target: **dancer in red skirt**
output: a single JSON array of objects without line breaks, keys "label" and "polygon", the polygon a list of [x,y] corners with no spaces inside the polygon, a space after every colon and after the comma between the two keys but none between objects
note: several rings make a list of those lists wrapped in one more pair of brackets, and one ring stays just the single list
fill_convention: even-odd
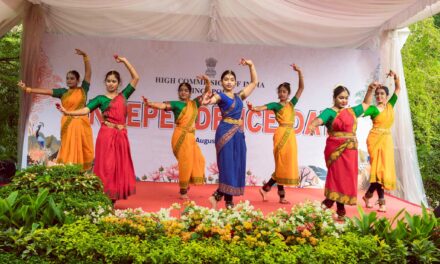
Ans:
[{"label": "dancer in red skirt", "polygon": [[93,98],[85,107],[75,111],[66,111],[63,107],[59,107],[62,112],[66,115],[78,116],[87,114],[99,107],[102,113],[104,121],[102,123],[96,140],[95,159],[93,172],[102,180],[105,192],[113,202],[120,199],[125,199],[130,195],[135,193],[135,182],[136,182],[126,127],[127,108],[126,104],[127,100],[135,90],[136,85],[139,81],[139,77],[136,71],[126,58],[115,55],[116,62],[124,64],[130,73],[132,79],[122,92],[118,91],[121,81],[120,74],[116,71],[109,71],[106,75],[105,82],[107,93]]},{"label": "dancer in red skirt", "polygon": [[317,126],[324,125],[328,128],[328,136],[324,153],[328,170],[325,187],[325,194],[326,198],[322,203],[326,208],[331,208],[336,201],[337,205],[337,215],[340,220],[344,219],[346,213],[344,204],[353,205],[357,204],[358,157],[356,132],[357,126],[357,118],[370,106],[374,90],[380,85],[376,82],[369,85],[368,90],[362,103],[353,107],[346,108],[348,104],[349,90],[345,87],[340,85],[335,88],[333,92],[334,105],[330,108],[325,109],[318,117],[314,119],[309,127],[309,131],[313,135]]}]

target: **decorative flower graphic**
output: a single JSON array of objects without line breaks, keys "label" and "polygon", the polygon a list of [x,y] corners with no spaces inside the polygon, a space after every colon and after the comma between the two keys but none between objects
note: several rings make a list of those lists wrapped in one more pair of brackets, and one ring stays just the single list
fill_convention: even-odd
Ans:
[{"label": "decorative flower graphic", "polygon": [[149,174],[151,175],[147,176],[147,175],[142,176],[141,181],[147,181],[160,182],[164,182],[164,171],[165,171],[163,166],[162,165],[159,169]]},{"label": "decorative flower graphic", "polygon": [[258,182],[258,178],[254,175],[253,174],[249,169],[246,174],[246,185],[249,186],[256,186]]},{"label": "decorative flower graphic", "polygon": [[179,174],[178,165],[177,163],[165,169],[165,175],[167,178],[169,182],[177,182],[179,179]]},{"label": "decorative flower graphic", "polygon": [[208,170],[210,174],[207,178],[207,183],[218,183],[219,171],[218,166],[216,162],[213,162],[215,163],[211,163],[208,167]]}]

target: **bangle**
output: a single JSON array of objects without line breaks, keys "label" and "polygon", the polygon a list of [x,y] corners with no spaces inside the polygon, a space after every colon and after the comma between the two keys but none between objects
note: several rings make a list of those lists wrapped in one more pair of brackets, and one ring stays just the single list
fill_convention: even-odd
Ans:
[{"label": "bangle", "polygon": [[32,91],[32,89],[30,87],[26,87],[25,90],[26,93],[31,93]]},{"label": "bangle", "polygon": [[89,61],[89,57],[87,55],[83,56],[83,58],[84,62],[88,62]]}]

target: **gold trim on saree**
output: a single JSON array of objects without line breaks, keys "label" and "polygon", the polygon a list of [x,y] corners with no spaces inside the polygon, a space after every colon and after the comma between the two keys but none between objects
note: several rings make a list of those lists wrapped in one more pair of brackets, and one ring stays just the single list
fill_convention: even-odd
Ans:
[{"label": "gold trim on saree", "polygon": [[219,187],[218,190],[223,193],[235,196],[243,195],[244,193],[244,187],[233,187],[233,186],[222,183],[219,183]]},{"label": "gold trim on saree", "polygon": [[[328,168],[329,168],[331,164],[337,160],[342,154],[346,149],[354,149],[354,150],[358,149],[358,142],[356,137],[357,119],[354,111],[350,108],[346,110],[353,116],[354,120],[353,129],[352,127],[352,132],[334,131],[328,131],[329,136],[332,137],[338,138],[342,138],[346,139],[343,143],[338,146],[330,155],[328,160],[326,160],[327,169]],[[337,115],[343,111],[339,111]],[[336,121],[336,116],[335,119]]]},{"label": "gold trim on saree", "polygon": [[356,205],[357,203],[357,197],[355,196],[350,196],[342,193],[331,191],[330,189],[326,188],[325,189],[325,197],[331,200],[344,204],[352,205]]},{"label": "gold trim on saree", "polygon": [[107,127],[116,129],[121,130],[126,129],[126,124],[117,124],[110,122],[106,120],[101,123],[107,126]]},{"label": "gold trim on saree", "polygon": [[240,127],[243,123],[243,120],[241,119],[235,119],[228,117],[224,118],[221,120],[224,121],[226,123],[236,125],[240,125]]}]

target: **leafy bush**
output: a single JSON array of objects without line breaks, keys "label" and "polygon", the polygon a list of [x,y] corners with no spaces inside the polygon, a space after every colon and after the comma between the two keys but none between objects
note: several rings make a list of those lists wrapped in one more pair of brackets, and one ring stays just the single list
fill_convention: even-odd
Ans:
[{"label": "leafy bush", "polygon": [[[411,263],[433,263],[440,260],[440,222],[432,213],[427,211],[425,207],[422,208],[422,215],[410,215],[402,209],[391,221],[386,218],[377,218],[375,211],[366,215],[360,207],[358,208],[360,217],[355,217],[353,223],[351,230],[361,235],[375,235],[391,246],[401,251],[403,255],[407,255]],[[398,218],[404,213],[404,217]]]},{"label": "leafy bush", "polygon": [[7,228],[11,227],[28,229],[33,228],[50,226],[61,223],[69,222],[69,220],[56,204],[50,196],[48,196],[48,189],[42,189],[35,198],[29,195],[26,195],[18,197],[18,192],[16,191],[12,193],[5,199],[0,199],[0,228]]},{"label": "leafy bush", "polygon": [[31,201],[43,189],[47,190],[48,194],[47,200],[59,205],[61,211],[66,212],[73,217],[86,216],[94,212],[100,208],[104,208],[107,213],[111,205],[111,201],[103,192],[103,188],[101,180],[96,176],[91,173],[83,172],[81,166],[67,165],[63,165],[48,167],[40,166],[30,167],[18,172],[12,179],[10,184],[0,188],[0,197],[7,198],[12,192],[17,192],[19,197],[30,197]]},{"label": "leafy bush", "polygon": [[[80,220],[73,224],[35,231],[32,236],[31,243],[26,249],[29,256],[35,255],[46,256],[47,260],[58,262],[88,262],[137,263],[324,263],[357,263],[361,262],[378,263],[387,261],[392,250],[390,246],[379,241],[377,237],[369,236],[358,237],[355,233],[348,233],[338,237],[326,237],[315,246],[308,244],[300,244],[293,246],[289,246],[278,237],[273,237],[267,245],[251,245],[246,241],[229,242],[217,239],[192,240],[185,242],[179,237],[174,236],[170,237],[163,234],[151,239],[144,239],[134,234],[117,234],[113,232],[107,232],[97,225],[93,224],[90,220]],[[405,259],[405,255],[396,256]]]}]

